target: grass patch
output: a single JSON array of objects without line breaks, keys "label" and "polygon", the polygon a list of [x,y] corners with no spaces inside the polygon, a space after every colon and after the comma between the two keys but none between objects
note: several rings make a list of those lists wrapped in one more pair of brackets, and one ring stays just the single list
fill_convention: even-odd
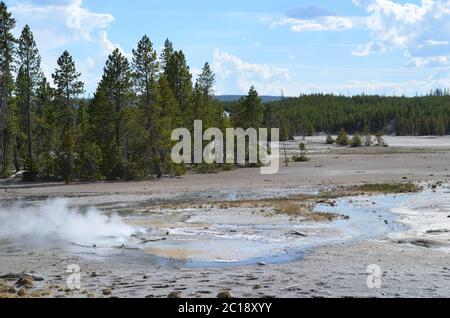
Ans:
[{"label": "grass patch", "polygon": [[287,200],[285,201],[281,201],[276,204],[274,208],[277,213],[285,214],[291,216],[301,217],[306,221],[321,222],[328,221],[332,221],[338,218],[340,216],[333,213],[314,212],[315,203],[302,201]]},{"label": "grass patch", "polygon": [[296,155],[292,157],[292,160],[295,162],[309,162],[310,160],[311,159],[305,156],[297,155]]},{"label": "grass patch", "polygon": [[14,298],[16,297],[16,293],[15,289],[11,286],[10,286],[3,282],[0,282],[0,298]]},{"label": "grass patch", "polygon": [[379,194],[414,193],[419,192],[423,189],[418,185],[413,183],[381,183],[377,184],[367,184],[348,187],[342,187],[328,192],[324,192],[317,194],[300,194],[287,197],[277,198],[253,199],[234,201],[224,201],[212,202],[207,200],[202,202],[192,203],[182,202],[158,205],[154,208],[173,210],[190,208],[201,209],[215,209],[226,210],[234,208],[243,208],[255,210],[255,213],[265,213],[269,217],[275,214],[282,214],[290,216],[293,218],[299,217],[305,221],[316,222],[325,222],[340,219],[348,219],[348,216],[334,213],[314,211],[315,207],[319,204],[335,207],[337,198],[362,196],[361,195]]},{"label": "grass patch", "polygon": [[421,187],[416,184],[412,183],[381,183],[379,184],[368,184],[351,187],[349,190],[351,191],[358,192],[381,193],[386,193],[384,194],[393,193],[415,193],[421,191]]},{"label": "grass patch", "polygon": [[193,172],[197,174],[216,174],[220,172],[226,171],[230,171],[234,170],[235,166],[231,164],[208,164],[205,163],[194,166],[192,169]]}]

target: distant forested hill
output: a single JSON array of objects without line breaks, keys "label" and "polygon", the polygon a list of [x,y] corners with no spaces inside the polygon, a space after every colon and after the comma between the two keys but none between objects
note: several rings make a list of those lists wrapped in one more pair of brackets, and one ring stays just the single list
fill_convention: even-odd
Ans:
[{"label": "distant forested hill", "polygon": [[[264,103],[264,123],[266,127],[273,127],[280,128],[282,136],[289,138],[301,134],[311,134],[323,132],[330,133],[336,133],[343,128],[350,133],[361,132],[368,129],[373,133],[380,131],[388,134],[407,135],[441,135],[450,134],[450,95],[446,92],[438,90],[426,96],[418,97],[355,96],[349,97],[322,94],[312,95],[307,95],[295,98],[286,98],[281,100]],[[233,115],[239,113],[238,104],[233,102],[223,103],[226,111]]]},{"label": "distant forested hill", "polygon": [[267,103],[265,113],[265,121],[268,126],[278,126],[282,128],[292,136],[301,132],[309,134],[316,132],[325,132],[336,133],[342,128],[352,133],[357,131],[361,132],[368,127],[372,132],[383,131],[387,133],[401,135],[444,135],[450,133],[450,95],[433,94],[428,96],[411,98],[400,97],[364,96],[347,97],[328,95],[318,95],[304,96],[297,98],[291,98],[276,102]]},{"label": "distant forested hill", "polygon": [[[238,100],[244,96],[245,95],[218,95],[220,96],[215,96],[216,99],[222,102],[235,102],[240,101]],[[278,101],[282,99],[281,97],[277,96],[260,96],[262,102],[267,102]]]}]

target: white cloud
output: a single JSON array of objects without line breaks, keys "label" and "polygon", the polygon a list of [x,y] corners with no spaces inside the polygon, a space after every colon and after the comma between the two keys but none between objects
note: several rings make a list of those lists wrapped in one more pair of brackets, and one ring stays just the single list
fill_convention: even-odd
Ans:
[{"label": "white cloud", "polygon": [[420,4],[407,3],[403,4],[389,0],[352,0],[355,4],[362,7],[370,14],[367,19],[367,27],[370,29],[373,40],[368,44],[360,46],[353,54],[359,56],[366,56],[373,53],[385,52],[390,49],[403,49],[408,60],[405,64],[407,66],[423,67],[428,66],[432,67],[449,65],[450,53],[450,1],[446,0],[422,0]]},{"label": "white cloud", "polygon": [[80,41],[95,42],[93,32],[97,30],[104,30],[114,21],[114,17],[110,14],[102,13],[94,13],[83,7],[83,0],[70,0],[66,1],[61,1],[56,4],[52,2],[48,3],[39,1],[23,2],[16,1],[11,7],[11,10],[18,23],[18,27],[22,27],[25,23],[30,25],[35,33],[36,37],[39,41],[41,46],[45,48],[58,48],[71,43]]},{"label": "white cloud", "polygon": [[215,72],[220,79],[217,89],[218,94],[228,93],[234,91],[241,93],[246,93],[253,84],[262,94],[274,94],[278,95],[285,86],[287,82],[292,78],[288,69],[266,64],[249,63],[236,56],[226,52],[222,52],[216,49],[213,55],[213,61],[212,66]]},{"label": "white cloud", "polygon": [[85,8],[83,0],[36,0],[20,1],[16,0],[10,5],[10,9],[17,22],[17,34],[26,23],[31,27],[42,56],[42,68],[49,81],[56,66],[56,60],[63,50],[68,49],[76,59],[78,69],[82,74],[82,80],[86,82],[89,91],[93,91],[98,77],[98,69],[102,67],[106,57],[113,49],[121,47],[109,40],[107,30],[115,18],[111,14],[93,12]]},{"label": "white cloud", "polygon": [[438,78],[433,76],[426,80],[413,80],[398,82],[362,80],[350,80],[341,82],[327,83],[318,83],[292,82],[286,83],[284,91],[286,95],[295,96],[303,94],[328,93],[338,95],[354,95],[363,94],[394,95],[398,96],[403,95],[408,96],[423,95],[437,88],[443,88],[450,87],[450,80],[447,72]]},{"label": "white cloud", "polygon": [[378,81],[370,81],[352,80],[341,83],[332,84],[309,85],[303,87],[302,92],[311,93],[315,93],[322,92],[346,95],[348,94],[353,95],[365,93],[364,94],[394,95],[398,96],[403,95],[408,96],[423,95],[439,87],[441,88],[450,87],[450,78],[433,78],[435,77],[422,81],[416,80],[412,80],[400,82]]},{"label": "white cloud", "polygon": [[353,28],[356,24],[356,20],[350,17],[328,16],[322,16],[317,18],[309,19],[304,19],[288,17],[284,17],[279,19],[267,18],[263,18],[262,21],[269,24],[271,28],[273,28],[281,26],[285,26],[289,27],[291,31],[295,32],[318,31],[340,31],[347,30]]},{"label": "white cloud", "polygon": [[386,47],[380,43],[373,42],[369,42],[369,43],[363,45],[359,45],[352,53],[353,55],[358,56],[367,56],[373,53],[383,53],[386,51]]},{"label": "white cloud", "polygon": [[304,79],[293,79],[289,70],[285,68],[263,64],[249,63],[234,55],[216,49],[213,55],[213,61],[212,66],[219,80],[216,88],[217,94],[225,94],[238,93],[243,94],[247,93],[250,86],[253,84],[261,95],[272,95],[279,96],[282,91],[288,96],[297,96],[301,94],[328,93],[339,95],[375,94],[400,95],[412,96],[425,94],[438,87],[442,88],[450,87],[450,68],[441,70],[426,80],[410,80],[401,82],[387,81],[353,80],[349,80],[341,82],[330,82],[312,83],[308,82]]}]

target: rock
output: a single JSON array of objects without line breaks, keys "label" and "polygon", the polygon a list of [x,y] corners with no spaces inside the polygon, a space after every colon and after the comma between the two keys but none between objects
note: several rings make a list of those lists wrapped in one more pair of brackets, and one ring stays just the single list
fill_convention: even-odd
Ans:
[{"label": "rock", "polygon": [[298,231],[294,231],[296,230],[290,232],[291,235],[294,235],[302,237],[307,237],[307,235],[302,233]]},{"label": "rock", "polygon": [[30,277],[23,277],[19,279],[15,284],[16,287],[19,287],[32,288],[33,286],[34,279]]},{"label": "rock", "polygon": [[103,289],[102,291],[103,295],[107,296],[112,294],[112,293],[111,289]]},{"label": "rock", "polygon": [[18,274],[11,273],[4,275],[0,276],[0,279],[9,280],[9,281],[18,280],[26,277],[30,278],[34,281],[42,281],[45,279],[41,276],[36,274],[30,273],[20,273]]},{"label": "rock", "polygon": [[422,247],[427,248],[433,248],[442,247],[442,244],[439,243],[431,240],[419,239],[415,240],[412,240],[410,243],[413,245]]},{"label": "rock", "polygon": [[440,229],[436,230],[430,230],[426,231],[426,234],[441,234],[450,232],[450,230],[444,229]]},{"label": "rock", "polygon": [[97,277],[98,275],[96,272],[92,272],[90,276],[91,277]]},{"label": "rock", "polygon": [[178,299],[182,298],[181,292],[177,291],[173,292],[171,292],[168,296],[169,299]]},{"label": "rock", "polygon": [[261,289],[262,287],[263,286],[256,284],[258,285],[254,285],[253,288],[255,290]]},{"label": "rock", "polygon": [[299,289],[299,285],[293,285],[286,288],[280,290],[282,291],[294,291]]},{"label": "rock", "polygon": [[258,265],[261,266],[266,266],[267,264],[263,262],[259,262]]},{"label": "rock", "polygon": [[217,294],[217,298],[222,299],[229,299],[233,298],[231,292],[229,291],[222,291]]},{"label": "rock", "polygon": [[17,292],[17,295],[20,297],[24,297],[28,294],[27,293],[26,289],[22,288]]}]

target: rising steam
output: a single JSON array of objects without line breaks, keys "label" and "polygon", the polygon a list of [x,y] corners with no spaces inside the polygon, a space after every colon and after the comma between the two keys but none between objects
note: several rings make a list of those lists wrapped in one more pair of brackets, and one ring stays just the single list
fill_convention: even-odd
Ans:
[{"label": "rising steam", "polygon": [[95,243],[99,240],[108,238],[118,240],[129,237],[135,233],[136,229],[124,223],[119,216],[114,214],[110,216],[103,214],[96,208],[89,208],[85,213],[77,208],[70,207],[67,199],[54,199],[46,201],[40,205],[27,205],[22,202],[6,207],[0,207],[0,239],[27,242],[47,242],[51,241],[62,242],[91,242]]}]

